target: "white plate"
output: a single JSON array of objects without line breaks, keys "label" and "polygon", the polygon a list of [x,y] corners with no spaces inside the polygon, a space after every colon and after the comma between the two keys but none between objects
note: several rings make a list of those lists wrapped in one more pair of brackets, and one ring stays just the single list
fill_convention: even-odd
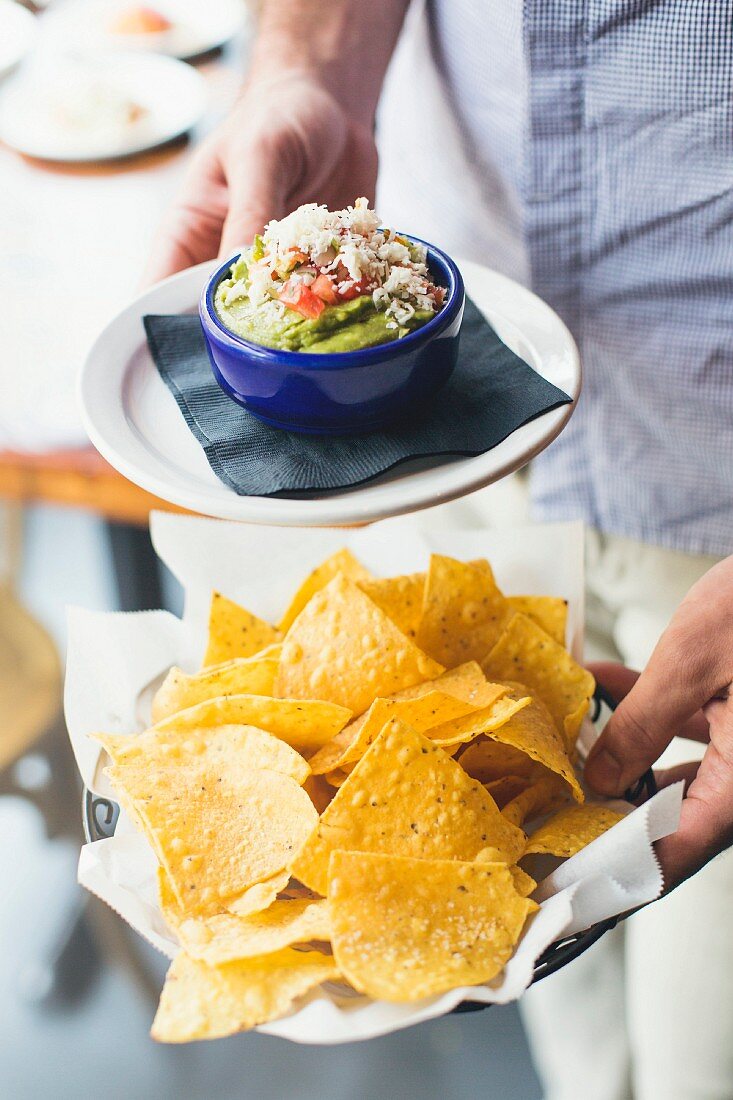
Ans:
[{"label": "white plate", "polygon": [[0,0],[0,76],[4,76],[22,60],[30,48],[36,35],[37,27],[36,20],[32,14],[13,0]]},{"label": "white plate", "polygon": [[[44,36],[47,41],[84,50],[113,49],[151,51],[182,59],[200,56],[224,45],[240,32],[246,21],[245,0],[159,0],[141,5],[135,0],[66,0],[44,18]],[[138,34],[118,34],[112,29],[117,16],[141,6],[148,7],[166,18],[172,25],[166,31]]]},{"label": "white plate", "polygon": [[[67,162],[90,162],[131,155],[157,146],[190,130],[202,118],[206,105],[206,88],[202,76],[188,65],[160,55],[131,52],[109,53],[99,55],[43,57],[11,79],[0,95],[0,139],[22,153],[36,158]],[[127,102],[143,108],[140,118],[129,122],[122,117]]]},{"label": "white plate", "polygon": [[556,314],[534,294],[505,277],[473,263],[459,261],[468,292],[505,342],[545,378],[573,397],[573,403],[546,413],[518,429],[502,443],[476,458],[451,460],[418,469],[394,471],[375,482],[325,496],[291,499],[239,496],[217,479],[156,369],[146,346],[141,319],[144,314],[194,312],[200,289],[216,263],[203,264],[175,275],[150,289],[113,320],[98,337],[89,354],[80,376],[80,398],[86,430],[98,451],[129,480],[169,502],[209,516],[253,523],[305,526],[361,524],[439,504],[484,487],[526,464],[556,437],[568,421],[581,389],[581,368],[573,338]]}]

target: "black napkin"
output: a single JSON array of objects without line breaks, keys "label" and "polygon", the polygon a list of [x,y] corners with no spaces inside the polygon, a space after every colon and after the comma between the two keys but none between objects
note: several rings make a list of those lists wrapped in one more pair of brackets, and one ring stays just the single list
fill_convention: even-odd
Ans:
[{"label": "black napkin", "polygon": [[356,436],[311,436],[275,429],[264,424],[226,396],[212,376],[199,319],[191,315],[145,316],[144,322],[151,353],[162,378],[174,396],[187,424],[205,451],[209,464],[221,481],[240,495],[266,496],[341,489],[368,481],[409,460],[453,456],[474,456],[490,450],[526,422],[571,400],[566,394],[542,378],[504,344],[471,301],[467,299],[460,341],[459,363],[435,404],[389,429]]}]

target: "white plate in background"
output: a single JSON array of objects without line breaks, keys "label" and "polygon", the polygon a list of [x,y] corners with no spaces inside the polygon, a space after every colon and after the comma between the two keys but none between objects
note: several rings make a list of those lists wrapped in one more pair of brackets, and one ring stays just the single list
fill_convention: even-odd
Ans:
[{"label": "white plate in background", "polygon": [[206,86],[202,76],[188,65],[168,57],[131,52],[109,53],[94,55],[41,55],[12,78],[0,91],[0,140],[22,153],[36,158],[64,162],[93,162],[127,156],[153,148],[189,131],[203,116],[207,101]]},{"label": "white plate in background", "polygon": [[219,261],[214,261],[180,272],[149,289],[107,325],[93,345],[81,373],[79,391],[85,427],[94,446],[126,478],[164,500],[204,515],[244,522],[292,526],[354,525],[370,522],[436,505],[477,490],[511,473],[542,451],[561,431],[572,414],[581,388],[581,369],[577,350],[569,331],[552,309],[531,292],[504,276],[474,263],[458,261],[468,292],[503,340],[541,375],[568,394],[574,403],[554,409],[521,426],[500,444],[478,457],[443,460],[423,459],[419,467],[398,467],[376,480],[350,489],[302,498],[240,496],[217,479],[156,368],[147,348],[142,322],[145,313],[195,313],[201,288]]},{"label": "white plate in background", "polygon": [[37,31],[37,20],[29,11],[14,0],[0,0],[0,78],[8,73],[25,57],[34,41]]},{"label": "white plate in background", "polygon": [[[44,37],[47,43],[87,50],[107,49],[152,51],[181,59],[188,59],[207,53],[224,45],[239,33],[247,22],[246,0],[145,0],[144,4],[131,0],[67,0],[54,7],[44,19]],[[139,8],[147,8],[163,16],[171,25],[167,30],[137,34],[123,34],[114,31],[115,21],[120,15]]]}]

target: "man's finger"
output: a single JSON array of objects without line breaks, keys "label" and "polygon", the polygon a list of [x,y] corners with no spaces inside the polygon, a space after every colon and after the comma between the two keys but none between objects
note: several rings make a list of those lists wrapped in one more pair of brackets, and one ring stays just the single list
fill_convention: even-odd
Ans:
[{"label": "man's finger", "polygon": [[[641,674],[616,662],[590,662],[587,667],[598,683],[606,689],[617,704],[621,703],[637,682]],[[701,709],[676,729],[676,735],[703,743],[709,741],[709,720]]]},{"label": "man's finger", "polygon": [[236,163],[229,162],[227,166],[228,200],[228,210],[222,232],[219,256],[224,259],[251,242],[255,234],[261,233],[267,223],[274,218],[282,218],[286,212],[285,203],[287,188],[285,166],[278,155],[277,146],[269,148],[265,146],[250,151],[240,150],[237,155]]},{"label": "man's finger", "polygon": [[599,684],[606,689],[617,704],[628,694],[638,680],[640,673],[630,669],[616,662],[599,661],[588,663],[587,667]]},{"label": "man's finger", "polygon": [[659,770],[655,770],[654,775],[657,789],[660,790],[672,785],[677,782],[683,781],[685,785],[685,792],[687,791],[697,775],[700,767],[700,761],[690,761],[668,768]]},{"label": "man's finger", "polygon": [[273,218],[281,216],[279,207],[272,205],[259,205],[251,201],[241,202],[233,202],[223,228],[219,252],[219,259],[225,259],[240,251],[251,242],[256,234],[261,234],[266,224]]},{"label": "man's finger", "polygon": [[691,875],[712,858],[733,843],[733,770],[729,761],[723,757],[711,743],[683,802],[679,827],[675,833],[659,841],[655,846],[665,878],[665,888],[670,889]]},{"label": "man's finger", "polygon": [[655,762],[674,737],[682,732],[714,692],[714,681],[706,660],[710,640],[685,633],[673,624],[662,636],[645,670],[617,709],[588,757],[585,773],[590,785],[601,793],[610,795],[619,794]]},{"label": "man's finger", "polygon": [[185,206],[177,206],[168,214],[157,236],[143,275],[143,286],[148,286],[216,255],[220,226]]},{"label": "man's finger", "polygon": [[164,219],[156,236],[144,274],[143,285],[149,285],[188,267],[213,258],[217,255],[226,208],[226,183],[218,156],[213,146],[205,145],[192,161],[176,201]]}]

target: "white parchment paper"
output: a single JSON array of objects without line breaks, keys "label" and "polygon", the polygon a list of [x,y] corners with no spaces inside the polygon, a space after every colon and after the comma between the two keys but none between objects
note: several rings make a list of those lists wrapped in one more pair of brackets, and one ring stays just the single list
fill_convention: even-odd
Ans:
[{"label": "white parchment paper", "polygon": [[[509,594],[552,594],[569,600],[568,638],[576,658],[582,655],[583,591],[583,541],[581,524],[560,524],[497,530],[420,523],[420,516],[401,517],[358,530],[265,528],[154,512],[150,526],[156,550],[185,588],[185,606],[182,620],[162,611],[129,614],[101,614],[70,608],[65,707],[69,733],[82,778],[89,789],[102,795],[111,793],[101,772],[107,758],[87,735],[95,731],[134,733],[147,727],[153,690],[172,663],[191,671],[198,667],[205,645],[209,600],[214,587],[266,619],[277,620],[302,577],[331,552],[346,544],[378,576],[423,570],[432,551],[464,558],[489,557],[502,588]],[[501,1004],[519,997],[531,981],[535,960],[551,942],[659,897],[664,882],[651,843],[677,828],[683,787],[679,784],[665,790],[638,809],[542,881],[535,896],[542,904],[502,976],[487,986],[461,988],[417,1004],[392,1005],[345,993],[336,985],[311,995],[290,1015],[259,1030],[303,1043],[337,1043],[371,1038],[447,1013],[464,999]],[[78,879],[164,954],[173,957],[179,948],[156,908],[155,858],[144,837],[133,832],[123,814],[114,837],[82,847]]]}]

